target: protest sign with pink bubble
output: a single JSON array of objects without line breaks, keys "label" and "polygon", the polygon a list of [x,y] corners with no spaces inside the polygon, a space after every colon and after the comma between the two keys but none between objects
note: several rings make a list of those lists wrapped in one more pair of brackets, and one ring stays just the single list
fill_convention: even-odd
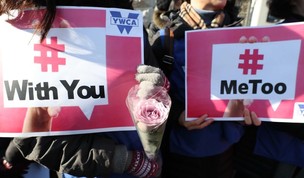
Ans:
[{"label": "protest sign with pink bubble", "polygon": [[[224,112],[227,106],[228,100],[243,100],[247,102],[250,110],[255,111],[260,119],[264,121],[287,122],[297,122],[304,123],[304,84],[301,77],[304,76],[304,51],[302,46],[304,37],[304,23],[293,23],[272,26],[229,28],[188,32],[186,35],[187,40],[186,69],[186,90],[187,116],[188,120],[194,119],[206,113],[216,120],[243,120],[243,117],[224,117]],[[255,43],[240,43],[241,36],[249,37],[254,36],[259,40]],[[266,36],[271,40],[268,42],[261,42],[261,39]]]},{"label": "protest sign with pink bubble", "polygon": [[34,27],[42,18],[44,9],[36,10],[27,10],[19,16],[7,22],[1,18],[0,41],[0,65],[1,69],[0,78],[0,130],[1,136],[22,136],[22,126],[26,111],[28,107],[60,107],[60,113],[52,122],[52,128],[50,133],[37,133],[38,135],[67,134],[122,130],[133,130],[134,126],[125,104],[125,99],[129,90],[135,83],[134,77],[137,66],[143,62],[143,25],[141,12],[137,11],[109,8],[67,7],[58,7],[55,20],[45,40],[40,43],[40,35],[36,33]]}]

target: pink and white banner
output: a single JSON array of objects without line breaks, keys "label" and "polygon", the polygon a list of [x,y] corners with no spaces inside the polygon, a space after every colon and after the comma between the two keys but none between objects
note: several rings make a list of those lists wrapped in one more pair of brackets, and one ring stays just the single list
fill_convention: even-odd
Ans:
[{"label": "pink and white banner", "polygon": [[[223,116],[229,100],[243,100],[249,103],[249,109],[256,112],[259,118],[264,121],[287,122],[295,122],[304,123],[304,84],[303,80],[304,72],[304,49],[302,45],[304,37],[304,23],[293,23],[289,24],[261,27],[243,27],[196,31],[187,32],[186,37],[186,76],[187,80],[186,85],[186,113],[188,120],[194,119],[204,114],[207,114],[216,120],[242,120],[242,117],[225,117]],[[242,43],[238,43],[242,36],[249,37],[254,36],[259,40],[268,35],[270,42]]]},{"label": "pink and white banner", "polygon": [[129,89],[136,83],[134,77],[137,66],[143,62],[143,27],[142,16],[140,12],[113,8],[102,8],[58,7],[54,23],[45,40],[40,43],[40,36],[36,34],[34,28],[38,21],[42,18],[44,10],[34,11],[30,10],[26,11],[18,17],[8,22],[1,19],[0,38],[0,65],[1,69],[0,82],[0,136],[16,136],[27,135],[21,132],[27,108],[32,107],[60,107],[60,114],[52,120],[51,132],[31,133],[35,135],[45,135],[83,133],[134,129],[134,125],[126,106],[125,101]]}]

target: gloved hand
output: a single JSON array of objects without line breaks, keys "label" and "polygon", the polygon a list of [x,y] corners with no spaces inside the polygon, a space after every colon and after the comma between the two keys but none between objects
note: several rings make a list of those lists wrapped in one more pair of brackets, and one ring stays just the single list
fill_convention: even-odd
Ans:
[{"label": "gloved hand", "polygon": [[163,87],[167,90],[169,90],[170,84],[169,86],[169,82],[164,74],[161,69],[152,66],[146,65],[139,65],[137,68],[137,73],[135,77],[135,78],[139,83],[139,90],[137,94],[138,97],[143,98],[147,98],[155,88],[155,87],[159,86]]},{"label": "gloved hand", "polygon": [[26,174],[28,169],[29,164],[30,166],[31,161],[26,160],[18,149],[15,145],[11,139],[5,150],[4,154],[2,158],[0,158],[0,177],[23,177],[22,175]]}]

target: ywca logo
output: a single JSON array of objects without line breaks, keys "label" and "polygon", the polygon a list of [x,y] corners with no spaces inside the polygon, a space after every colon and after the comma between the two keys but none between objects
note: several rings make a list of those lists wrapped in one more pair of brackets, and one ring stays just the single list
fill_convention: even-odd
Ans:
[{"label": "ywca logo", "polygon": [[303,117],[304,115],[304,104],[302,103],[300,104],[298,104],[298,108],[301,116]]},{"label": "ywca logo", "polygon": [[116,25],[121,33],[123,33],[124,29],[129,35],[129,33],[133,27],[137,27],[139,26],[139,22],[138,18],[139,14],[135,13],[129,13],[127,17],[122,17],[121,12],[117,11],[110,11],[111,15],[112,15],[110,21],[112,25]]}]

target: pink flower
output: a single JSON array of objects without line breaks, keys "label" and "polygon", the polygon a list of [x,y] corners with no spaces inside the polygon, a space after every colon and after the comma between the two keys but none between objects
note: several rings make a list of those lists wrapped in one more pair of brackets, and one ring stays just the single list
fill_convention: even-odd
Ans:
[{"label": "pink flower", "polygon": [[140,97],[137,95],[139,90],[139,86],[137,85],[131,88],[126,99],[126,103],[133,120],[134,124],[136,128],[143,146],[145,152],[148,158],[152,160],[155,160],[158,154],[164,132],[171,105],[171,99],[168,94],[166,88],[158,86],[153,86],[153,88],[147,93],[146,97]]},{"label": "pink flower", "polygon": [[135,107],[134,110],[134,115],[136,123],[137,121],[143,123],[140,125],[145,125],[148,130],[154,129],[156,128],[165,122],[167,119],[169,111],[170,108],[166,107],[162,102],[152,98],[145,100],[139,100],[139,101]]},{"label": "pink flower", "polygon": [[146,130],[145,131],[149,130],[149,131],[153,130],[157,128],[161,125],[164,124],[168,117],[169,111],[170,111],[171,101],[166,89],[162,87],[157,87],[153,90],[151,90],[152,92],[149,98],[141,98],[136,95],[137,92],[139,88],[137,84],[130,90],[126,101],[133,120],[136,126],[141,126],[139,127],[142,131]]}]

